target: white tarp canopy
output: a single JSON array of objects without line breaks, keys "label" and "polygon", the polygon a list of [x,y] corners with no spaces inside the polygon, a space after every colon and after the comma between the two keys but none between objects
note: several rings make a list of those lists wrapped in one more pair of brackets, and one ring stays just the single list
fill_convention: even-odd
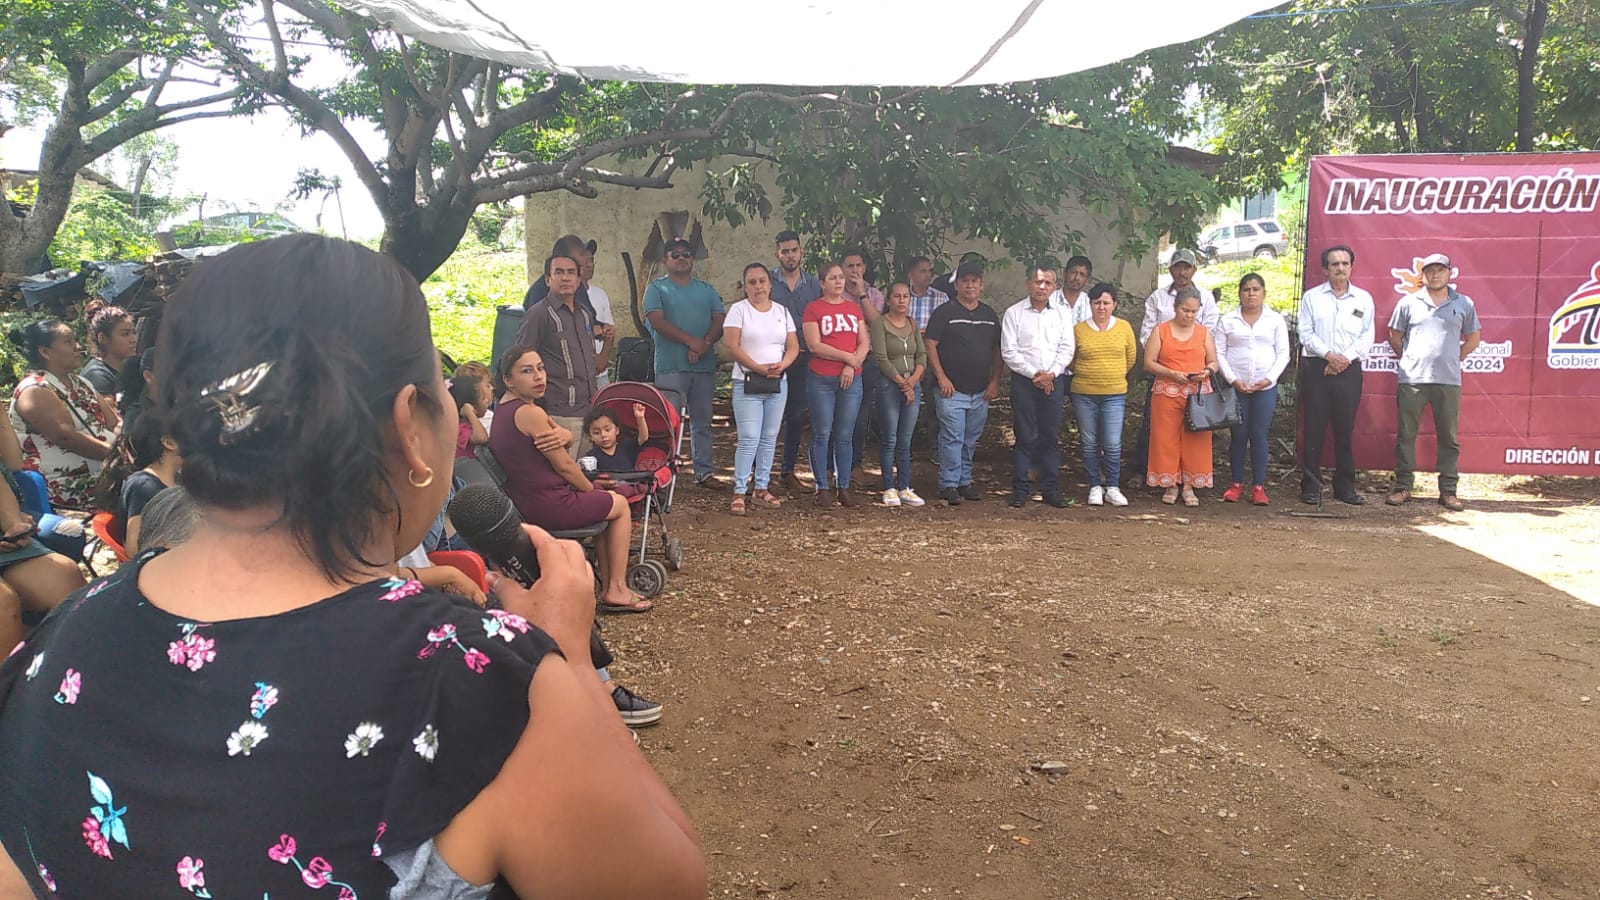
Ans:
[{"label": "white tarp canopy", "polygon": [[966,85],[1031,80],[1094,68],[1153,48],[1194,39],[1275,4],[1259,0],[829,0],[696,0],[676,3],[623,0],[553,3],[543,0],[335,0],[343,6],[371,16],[402,33],[446,49],[498,61],[595,79],[695,83],[926,86]]}]

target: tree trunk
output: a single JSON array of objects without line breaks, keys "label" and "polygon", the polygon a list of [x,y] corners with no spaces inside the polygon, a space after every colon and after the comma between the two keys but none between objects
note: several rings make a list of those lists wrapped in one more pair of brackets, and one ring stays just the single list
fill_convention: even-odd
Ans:
[{"label": "tree trunk", "polygon": [[1525,23],[1522,47],[1518,55],[1518,97],[1516,151],[1527,152],[1533,150],[1535,122],[1534,115],[1538,97],[1534,80],[1538,61],[1538,52],[1548,18],[1549,5],[1547,0],[1529,0]]},{"label": "tree trunk", "polygon": [[401,201],[397,192],[391,191],[391,203],[383,209],[385,227],[379,250],[394,258],[421,283],[452,255],[469,227],[475,205],[458,201],[441,210],[431,207],[421,210],[414,201]]},{"label": "tree trunk", "polygon": [[61,118],[46,133],[40,155],[35,203],[26,218],[19,220],[11,216],[8,206],[0,223],[0,272],[19,275],[34,274],[48,268],[47,249],[65,217],[74,190],[81,144],[76,121],[67,116],[64,108]]},{"label": "tree trunk", "polygon": [[147,155],[140,158],[137,165],[131,187],[131,195],[132,214],[137,220],[141,213],[142,187],[153,161],[151,156]]}]

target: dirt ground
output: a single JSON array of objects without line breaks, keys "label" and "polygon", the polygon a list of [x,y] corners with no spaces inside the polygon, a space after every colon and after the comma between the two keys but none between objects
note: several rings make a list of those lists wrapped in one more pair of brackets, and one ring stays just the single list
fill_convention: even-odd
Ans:
[{"label": "dirt ground", "polygon": [[[1379,503],[1387,472],[1362,483],[1372,503],[1340,519],[1296,518],[1293,486],[1280,484],[1269,509],[1207,501],[1199,510],[1166,507],[1141,490],[1125,510],[1004,506],[1010,457],[992,434],[977,477],[991,496],[960,507],[819,512],[807,500],[731,518],[726,497],[685,486],[668,524],[688,556],[652,615],[607,621],[622,680],[667,705],[665,721],[641,733],[644,749],[700,828],[715,897],[1230,898],[1302,896],[1324,898],[1600,897],[1600,563],[1594,550],[1600,519],[1595,480],[1465,479],[1466,513],[1447,513],[1429,499],[1393,509]],[[732,430],[719,422],[717,461],[732,463]],[[933,471],[921,462],[913,484],[932,496]]]}]

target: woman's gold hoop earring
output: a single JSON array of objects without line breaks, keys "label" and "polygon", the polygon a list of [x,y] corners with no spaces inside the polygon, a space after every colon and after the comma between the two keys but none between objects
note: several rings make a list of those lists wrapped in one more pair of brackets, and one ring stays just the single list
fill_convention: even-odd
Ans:
[{"label": "woman's gold hoop earring", "polygon": [[412,487],[420,489],[428,487],[432,483],[434,476],[434,472],[431,467],[427,467],[427,473],[419,482],[415,475],[414,470],[408,470],[408,481]]}]

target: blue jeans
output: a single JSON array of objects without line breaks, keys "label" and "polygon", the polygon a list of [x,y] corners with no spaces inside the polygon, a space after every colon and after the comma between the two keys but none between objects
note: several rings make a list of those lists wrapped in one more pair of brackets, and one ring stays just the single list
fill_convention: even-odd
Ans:
[{"label": "blue jeans", "polygon": [[1059,435],[1064,409],[1064,402],[1067,379],[1063,377],[1054,378],[1052,391],[1047,394],[1039,390],[1030,379],[1012,372],[1010,389],[1014,431],[1012,491],[1014,495],[1028,495],[1031,491],[1030,470],[1039,470],[1041,493],[1047,497],[1058,494],[1060,461]]},{"label": "blue jeans", "polygon": [[863,459],[870,424],[873,420],[873,412],[877,401],[879,386],[887,381],[871,356],[869,355],[862,370],[858,374],[859,380],[863,381],[863,395],[854,428],[851,469],[859,468]]},{"label": "blue jeans", "polygon": [[904,395],[894,382],[886,378],[880,378],[877,394],[877,407],[880,441],[879,456],[884,490],[895,489],[904,490],[909,488],[909,473],[911,462],[911,440],[918,417],[918,411],[921,400],[921,384],[916,384],[913,402],[907,406]]},{"label": "blue jeans", "polygon": [[1121,462],[1121,448],[1126,400],[1126,395],[1094,395],[1073,393],[1070,398],[1078,424],[1087,479],[1090,487],[1116,487],[1120,485]]},{"label": "blue jeans", "polygon": [[853,426],[861,403],[863,391],[860,378],[854,379],[848,388],[840,388],[838,376],[820,376],[813,372],[807,378],[807,398],[812,424],[812,435],[810,443],[810,458],[817,489],[824,490],[830,488],[830,467],[839,488],[849,488],[852,450]]},{"label": "blue jeans", "polygon": [[802,436],[806,422],[808,397],[806,388],[809,372],[807,366],[808,354],[803,354],[786,372],[786,405],[783,412],[783,446],[781,470],[784,474],[793,474],[797,466],[799,453],[802,446]]},{"label": "blue jeans", "polygon": [[716,377],[714,372],[674,372],[657,374],[656,385],[681,393],[682,397],[668,395],[671,402],[686,401],[689,419],[694,481],[700,482],[714,474],[712,448],[712,403]]},{"label": "blue jeans", "polygon": [[778,433],[783,423],[788,390],[787,381],[780,382],[780,390],[776,393],[746,396],[744,380],[736,377],[733,382],[733,411],[736,424],[737,440],[734,464],[733,493],[746,494],[753,472],[756,491],[768,490]]},{"label": "blue jeans", "polygon": [[1248,445],[1252,485],[1265,486],[1269,453],[1268,434],[1276,406],[1277,385],[1268,389],[1251,393],[1238,392],[1238,397],[1243,423],[1230,429],[1230,482],[1242,484],[1246,449]]},{"label": "blue jeans", "polygon": [[987,421],[989,406],[983,393],[965,394],[958,391],[949,397],[940,397],[938,401],[939,436],[939,485],[941,489],[961,487],[972,483],[972,465],[975,448]]}]

